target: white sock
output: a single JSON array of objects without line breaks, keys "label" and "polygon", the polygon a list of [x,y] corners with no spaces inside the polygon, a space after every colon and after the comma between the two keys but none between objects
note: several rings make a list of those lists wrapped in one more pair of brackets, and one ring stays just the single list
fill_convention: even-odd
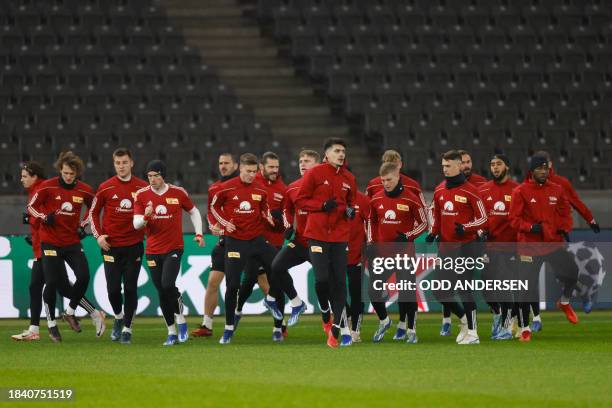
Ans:
[{"label": "white sock", "polygon": [[211,316],[205,315],[203,321],[203,325],[208,328],[211,329],[213,328],[213,319]]},{"label": "white sock", "polygon": [[273,333],[276,332],[282,332],[282,328],[278,328],[274,327],[273,329]]},{"label": "white sock", "polygon": [[227,325],[226,323],[225,328],[225,330],[229,330],[233,331],[234,329],[234,325]]},{"label": "white sock", "polygon": [[126,332],[131,334],[132,332],[131,328],[125,327],[123,327],[122,332]]},{"label": "white sock", "polygon": [[568,305],[569,303],[569,301],[567,301],[561,300],[560,303],[562,305]]},{"label": "white sock", "polygon": [[171,335],[177,335],[176,327],[173,323],[171,326],[168,326],[168,334]]},{"label": "white sock", "polygon": [[180,314],[175,314],[176,323],[181,324],[187,323],[184,315]]},{"label": "white sock", "polygon": [[534,323],[536,321],[541,322],[541,316],[539,315],[535,316],[533,318]]},{"label": "white sock", "polygon": [[408,329],[408,333],[416,333],[416,330],[414,329]]},{"label": "white sock", "polygon": [[48,320],[48,326],[49,328],[56,327],[56,321],[54,320]]},{"label": "white sock", "polygon": [[268,294],[267,296],[266,294],[266,300],[270,302],[275,302],[276,300],[276,299]]},{"label": "white sock", "polygon": [[447,324],[451,324],[451,322],[452,322],[450,317],[443,317],[444,318],[442,320],[443,324],[449,323]]},{"label": "white sock", "polygon": [[478,334],[476,330],[475,329],[469,330],[468,328],[468,335],[472,335],[473,336],[478,337]]},{"label": "white sock", "polygon": [[75,311],[74,309],[69,306],[66,309],[66,314],[70,315],[74,315]]},{"label": "white sock", "polygon": [[28,331],[32,333],[39,333],[39,326],[35,325],[30,325]]},{"label": "white sock", "polygon": [[462,324],[467,325],[467,318],[465,314],[460,320]]},{"label": "white sock", "polygon": [[350,335],[350,330],[346,325],[345,327],[341,327],[340,331],[341,335]]},{"label": "white sock", "polygon": [[400,329],[406,330],[406,322],[404,321],[399,321],[397,325],[397,328]]},{"label": "white sock", "polygon": [[382,321],[381,319],[379,323],[382,327],[382,325],[386,325],[389,321],[390,320],[388,316],[384,319]]},{"label": "white sock", "polygon": [[118,320],[123,319],[124,317],[124,313],[123,311],[121,312],[120,313],[115,315],[115,319]]},{"label": "white sock", "polygon": [[527,331],[529,331],[530,333],[531,330],[529,326],[525,327],[521,327],[521,333]]},{"label": "white sock", "polygon": [[235,311],[235,315],[237,315],[241,316],[242,312],[236,309]]},{"label": "white sock", "polygon": [[300,296],[296,296],[295,298],[290,300],[290,303],[292,307],[298,307],[302,304],[302,300],[298,297]]}]

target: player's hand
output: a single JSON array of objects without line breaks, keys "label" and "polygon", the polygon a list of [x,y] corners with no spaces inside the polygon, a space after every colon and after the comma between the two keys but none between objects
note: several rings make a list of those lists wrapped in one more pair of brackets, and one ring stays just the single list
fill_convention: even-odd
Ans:
[{"label": "player's hand", "polygon": [[347,207],[345,211],[345,214],[347,218],[352,220],[353,219],[355,218],[356,212],[355,208],[351,207]]},{"label": "player's hand", "polygon": [[464,225],[459,223],[455,222],[455,231],[457,235],[462,236],[465,234],[465,229]]},{"label": "player's hand", "polygon": [[285,240],[291,240],[293,236],[294,232],[294,229],[291,227],[285,231],[284,236]]},{"label": "player's hand", "polygon": [[532,233],[541,233],[542,231],[542,225],[538,223],[532,225],[530,231]]},{"label": "player's hand", "polygon": [[77,230],[77,234],[80,240],[82,240],[89,235],[83,227],[79,227]]},{"label": "player's hand", "polygon": [[54,225],[55,221],[55,215],[54,213],[50,213],[46,215],[44,220],[44,224],[51,226]]},{"label": "player's hand", "polygon": [[396,237],[394,241],[397,242],[408,242],[408,238],[406,234],[404,233],[398,232]]},{"label": "player's hand", "polygon": [[489,234],[485,231],[479,231],[477,235],[477,241],[481,242],[485,242],[488,241],[489,237]]},{"label": "player's hand", "polygon": [[428,234],[425,239],[426,242],[430,243],[434,242],[438,240],[439,236],[434,234]]},{"label": "player's hand", "polygon": [[589,224],[589,226],[592,230],[593,232],[597,234],[600,233],[600,228],[599,224],[595,221],[593,221],[593,222]]},{"label": "player's hand", "polygon": [[97,242],[101,249],[102,249],[105,251],[109,251],[111,247],[107,240],[108,236],[109,235],[101,235],[97,238]]},{"label": "player's hand", "polygon": [[202,235],[200,234],[196,234],[195,238],[194,236],[194,241],[197,242],[199,247],[204,247],[205,245],[205,241]]},{"label": "player's hand", "polygon": [[557,233],[561,235],[564,239],[566,242],[570,242],[570,238],[568,233],[566,231],[562,230],[558,230]]},{"label": "player's hand", "polygon": [[212,234],[216,236],[220,236],[222,231],[222,228],[220,228],[219,223],[215,223],[217,224],[212,225],[210,229]]},{"label": "player's hand", "polygon": [[153,209],[152,205],[148,205],[145,209],[144,214],[145,217],[150,217],[153,213]]},{"label": "player's hand", "polygon": [[22,213],[22,223],[25,224],[29,224],[30,222],[30,216],[27,212],[23,212],[25,213]]},{"label": "player's hand", "polygon": [[237,230],[236,229],[235,225],[231,222],[230,222],[225,226],[225,230],[230,233],[231,233]]},{"label": "player's hand", "polygon": [[337,208],[338,205],[335,198],[331,198],[324,202],[322,206],[322,211],[326,212],[330,212],[336,208]]},{"label": "player's hand", "polygon": [[28,235],[24,237],[25,240],[27,244],[31,246],[33,245],[32,240],[32,236],[30,235]]}]

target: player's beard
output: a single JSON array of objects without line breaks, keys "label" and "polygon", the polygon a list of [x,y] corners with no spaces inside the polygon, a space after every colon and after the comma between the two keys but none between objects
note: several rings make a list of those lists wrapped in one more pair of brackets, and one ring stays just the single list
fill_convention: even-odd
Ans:
[{"label": "player's beard", "polygon": [[506,176],[508,171],[506,168],[498,177],[494,176],[493,177],[494,181],[497,183],[501,182]]},{"label": "player's beard", "polygon": [[465,169],[463,172],[464,176],[467,178],[469,178],[470,177],[472,173],[472,169]]}]

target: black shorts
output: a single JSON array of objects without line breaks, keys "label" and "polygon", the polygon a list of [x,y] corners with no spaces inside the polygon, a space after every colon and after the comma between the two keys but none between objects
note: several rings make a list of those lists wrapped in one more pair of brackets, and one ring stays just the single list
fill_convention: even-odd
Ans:
[{"label": "black shorts", "polygon": [[220,238],[219,242],[213,249],[211,255],[212,263],[211,270],[220,272],[225,273],[225,249],[224,238]]}]

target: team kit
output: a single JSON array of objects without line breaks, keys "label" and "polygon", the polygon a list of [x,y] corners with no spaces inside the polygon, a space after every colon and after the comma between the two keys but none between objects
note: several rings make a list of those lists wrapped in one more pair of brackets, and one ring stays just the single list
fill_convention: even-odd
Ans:
[{"label": "team kit", "polygon": [[[572,325],[579,322],[570,302],[578,277],[578,266],[564,247],[572,227],[572,207],[585,219],[593,231],[599,234],[599,225],[567,179],[554,173],[550,156],[544,151],[533,153],[525,180],[520,184],[510,178],[510,159],[503,154],[494,154],[490,161],[491,181],[475,173],[467,150],[450,150],[441,156],[441,182],[435,189],[431,203],[426,202],[419,183],[401,172],[403,165],[400,153],[390,149],[383,154],[378,175],[369,182],[364,193],[357,190],[355,177],[347,159],[347,143],[341,138],[326,139],[322,153],[303,149],[298,155],[300,178],[287,186],[282,180],[278,156],[270,151],[262,155],[221,153],[218,159],[219,179],[209,187],[206,221],[209,232],[219,238],[211,253],[212,263],[205,292],[203,321],[195,330],[188,331],[181,294],[176,285],[184,249],[182,225],[183,211],[189,215],[199,247],[204,246],[203,217],[185,189],[166,182],[166,164],[156,159],[146,165],[146,181],[132,174],[134,162],[128,148],[118,148],[111,155],[116,175],[100,184],[97,191],[81,180],[85,164],[71,151],[61,153],[54,166],[59,175],[46,179],[41,163],[27,162],[21,166],[21,180],[29,195],[23,221],[32,231],[26,238],[34,254],[29,290],[31,316],[29,328],[11,338],[19,342],[40,340],[40,318],[44,306],[50,340],[63,341],[56,319],[61,317],[74,332],[83,331],[74,311],[80,306],[89,313],[98,338],[106,332],[106,316],[85,297],[91,275],[81,243],[88,225],[101,250],[109,301],[114,315],[110,339],[118,343],[130,345],[137,302],[137,283],[142,263],[146,263],[159,297],[159,303],[168,334],[163,346],[171,346],[188,341],[189,337],[213,337],[213,318],[222,282],[225,278],[225,325],[218,343],[228,345],[237,334],[243,307],[257,284],[265,295],[263,303],[272,316],[272,341],[285,341],[289,327],[296,325],[307,306],[295,289],[289,269],[308,261],[312,264],[324,338],[329,348],[345,347],[361,341],[361,325],[366,305],[362,295],[365,263],[363,249],[391,243],[409,246],[423,234],[427,243],[437,244],[439,256],[456,259],[472,256],[474,244],[489,249],[484,274],[503,279],[500,271],[514,270],[516,277],[536,285],[540,269],[546,261],[562,285],[557,304]],[[486,298],[492,317],[490,339],[498,341],[508,340],[531,341],[532,333],[542,330],[539,302],[527,297],[509,296]],[[480,343],[474,290],[449,291],[435,296],[443,308],[440,336],[453,335],[452,314],[458,319],[456,343],[463,345]],[[371,305],[379,322],[371,341],[380,342],[395,325],[394,341],[410,344],[419,343],[416,328],[418,305],[415,298],[397,298],[398,322],[394,325],[387,311],[389,298],[371,296]],[[69,301],[67,308],[56,317],[57,294]],[[65,263],[74,271],[75,281],[69,280]],[[471,273],[463,273],[454,279],[472,279]]]}]

